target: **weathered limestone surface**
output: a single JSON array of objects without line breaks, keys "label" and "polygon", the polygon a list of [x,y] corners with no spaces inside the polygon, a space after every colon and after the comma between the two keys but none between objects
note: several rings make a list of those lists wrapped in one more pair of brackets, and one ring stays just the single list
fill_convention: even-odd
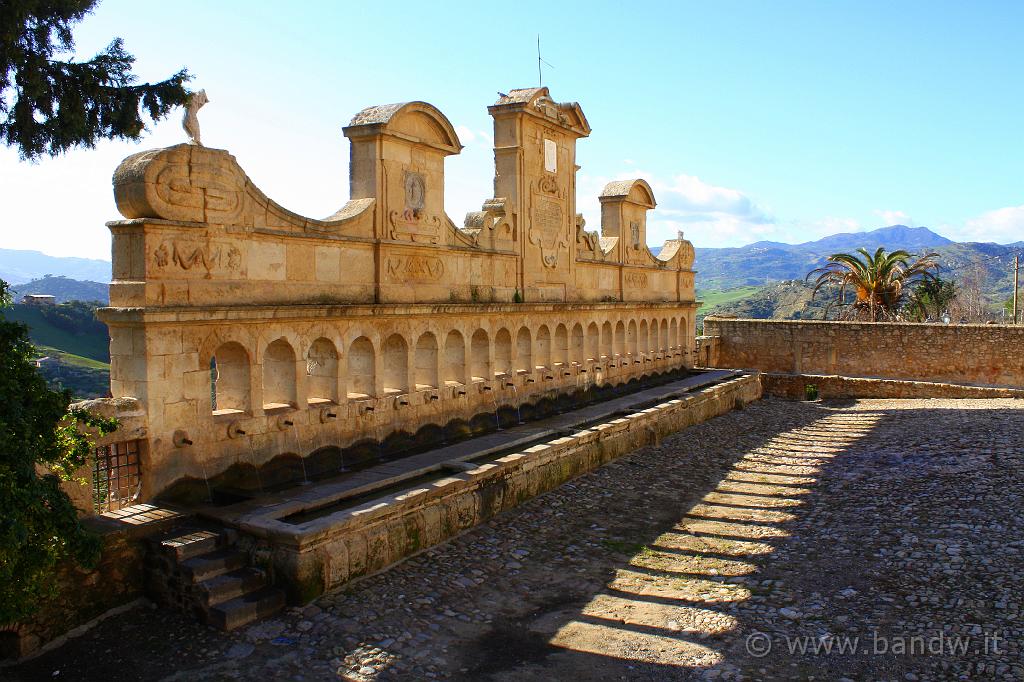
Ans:
[{"label": "weathered limestone surface", "polygon": [[111,333],[111,388],[113,396],[135,398],[145,416],[141,500],[151,499],[179,479],[214,476],[241,461],[256,467],[285,452],[305,456],[324,446],[340,447],[495,412],[496,408],[579,390],[593,383],[619,383],[692,365],[695,312],[692,245],[681,238],[667,242],[657,257],[647,248],[646,215],[656,204],[651,188],[642,179],[610,183],[601,194],[602,233],[587,232],[576,210],[576,141],[591,132],[579,104],[553,102],[546,87],[512,91],[490,107],[495,133],[495,194],[457,228],[444,209],[444,159],[463,148],[453,127],[442,113],[425,101],[371,107],[358,113],[344,130],[351,143],[350,199],[336,214],[321,220],[296,215],[266,197],[226,151],[186,144],[127,157],[114,174],[114,196],[125,219],[108,223],[113,235],[112,304],[101,313]]},{"label": "weathered limestone surface", "polygon": [[289,533],[242,524],[244,531],[271,538],[272,562],[276,571],[276,580],[290,586],[293,601],[305,602],[324,592],[383,569],[400,560],[450,538],[528,500],[644,445],[655,443],[675,432],[760,399],[762,387],[757,375],[745,375],[681,399],[673,399],[644,410],[497,459],[427,485],[412,487],[399,493],[370,500],[360,506],[330,516],[309,531],[293,530]]},{"label": "weathered limestone surface", "polygon": [[775,373],[840,375],[850,377],[877,377],[935,382],[962,383],[1012,387],[1024,387],[1024,355],[1018,351],[1024,346],[1024,327],[996,325],[946,325],[903,323],[873,323],[734,319],[709,317],[704,320],[704,335],[718,338],[717,343],[710,344],[711,354],[706,366],[752,369]]}]

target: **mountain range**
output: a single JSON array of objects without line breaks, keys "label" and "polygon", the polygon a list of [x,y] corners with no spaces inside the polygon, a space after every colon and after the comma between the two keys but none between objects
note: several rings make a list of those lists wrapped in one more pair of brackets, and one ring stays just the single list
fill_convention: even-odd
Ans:
[{"label": "mountain range", "polygon": [[73,257],[60,257],[50,256],[38,251],[26,250],[0,249],[0,278],[11,284],[23,283],[44,278],[47,275],[62,276],[72,279],[108,283],[111,278],[111,261]]},{"label": "mountain range", "polygon": [[939,254],[940,276],[951,279],[961,279],[967,271],[982,280],[981,290],[993,297],[1008,296],[1012,287],[1012,269],[1013,255],[1024,250],[1024,241],[1006,245],[972,242],[956,242],[925,228],[894,225],[867,232],[833,234],[818,240],[796,244],[762,241],[736,248],[696,248],[697,287],[701,290],[722,290],[745,286],[760,286],[784,280],[803,280],[811,270],[824,264],[829,254],[851,252],[861,247],[871,251],[883,246],[888,251],[904,249],[917,255],[932,251]]},{"label": "mountain range", "polygon": [[109,284],[100,282],[72,279],[67,277],[49,275],[23,284],[16,284],[11,287],[11,292],[15,300],[21,300],[22,296],[33,294],[53,295],[58,303],[64,303],[70,301],[96,301],[105,305],[109,303]]}]

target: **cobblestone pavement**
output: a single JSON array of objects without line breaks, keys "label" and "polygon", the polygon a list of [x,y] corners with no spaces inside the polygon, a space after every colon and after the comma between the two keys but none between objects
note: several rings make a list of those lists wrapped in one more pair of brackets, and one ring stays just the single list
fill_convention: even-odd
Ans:
[{"label": "cobblestone pavement", "polygon": [[193,680],[250,679],[358,680],[443,678],[508,680],[823,679],[1024,679],[1022,607],[1024,532],[1024,405],[1014,400],[872,400],[812,404],[765,400],[639,450],[378,575],[230,635],[212,631],[178,615],[143,607],[109,620],[63,647],[6,673],[14,679]]}]

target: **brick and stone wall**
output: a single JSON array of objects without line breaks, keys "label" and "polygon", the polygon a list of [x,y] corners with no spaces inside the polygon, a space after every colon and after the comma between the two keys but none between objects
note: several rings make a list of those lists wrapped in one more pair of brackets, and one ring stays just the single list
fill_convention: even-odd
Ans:
[{"label": "brick and stone wall", "polygon": [[1024,386],[1024,327],[997,325],[946,325],[903,323],[871,323],[734,319],[707,317],[704,322],[704,335],[718,337],[707,362],[708,366],[759,370],[774,373],[838,375],[846,377],[876,377],[945,383],[1016,387]]},{"label": "brick and stone wall", "polygon": [[0,627],[0,659],[19,658],[30,655],[42,646],[63,636],[116,608],[143,596],[143,572],[145,547],[138,533],[126,525],[105,517],[94,517],[84,521],[89,529],[100,534],[102,542],[102,553],[98,564],[90,569],[80,567],[70,561],[62,563],[52,577],[57,586],[56,596],[46,600],[34,615],[23,622]]}]

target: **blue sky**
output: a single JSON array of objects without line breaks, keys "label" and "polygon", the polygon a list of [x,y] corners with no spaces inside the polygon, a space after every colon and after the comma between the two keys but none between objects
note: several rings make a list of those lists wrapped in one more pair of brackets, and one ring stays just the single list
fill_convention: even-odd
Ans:
[{"label": "blue sky", "polygon": [[[651,217],[650,240],[654,245],[682,230],[698,246],[735,246],[763,239],[798,242],[840,231],[868,230],[894,223],[925,225],[954,239],[1007,242],[1024,239],[1024,51],[1020,40],[1024,2],[729,2],[603,3],[278,2],[152,3],[106,0],[75,31],[80,55],[92,55],[116,35],[124,38],[142,79],[160,79],[185,65],[212,100],[200,114],[205,145],[231,150],[256,184],[285,207],[318,218],[332,213],[347,200],[347,143],[340,128],[364,106],[421,98],[438,106],[456,126],[467,149],[447,162],[446,205],[456,223],[492,194],[491,122],[486,110],[498,91],[537,84],[535,41],[540,32],[545,59],[555,66],[543,76],[555,99],[580,101],[594,132],[578,144],[579,204],[591,230],[599,227],[597,192],[610,178],[645,177],[655,189],[659,207]],[[51,254],[109,258],[109,235],[103,223],[118,217],[110,190],[110,174],[128,153],[184,141],[177,112],[138,144],[109,143],[31,165],[19,162],[13,150],[0,150],[0,177],[7,220],[0,247],[38,249]]]}]

